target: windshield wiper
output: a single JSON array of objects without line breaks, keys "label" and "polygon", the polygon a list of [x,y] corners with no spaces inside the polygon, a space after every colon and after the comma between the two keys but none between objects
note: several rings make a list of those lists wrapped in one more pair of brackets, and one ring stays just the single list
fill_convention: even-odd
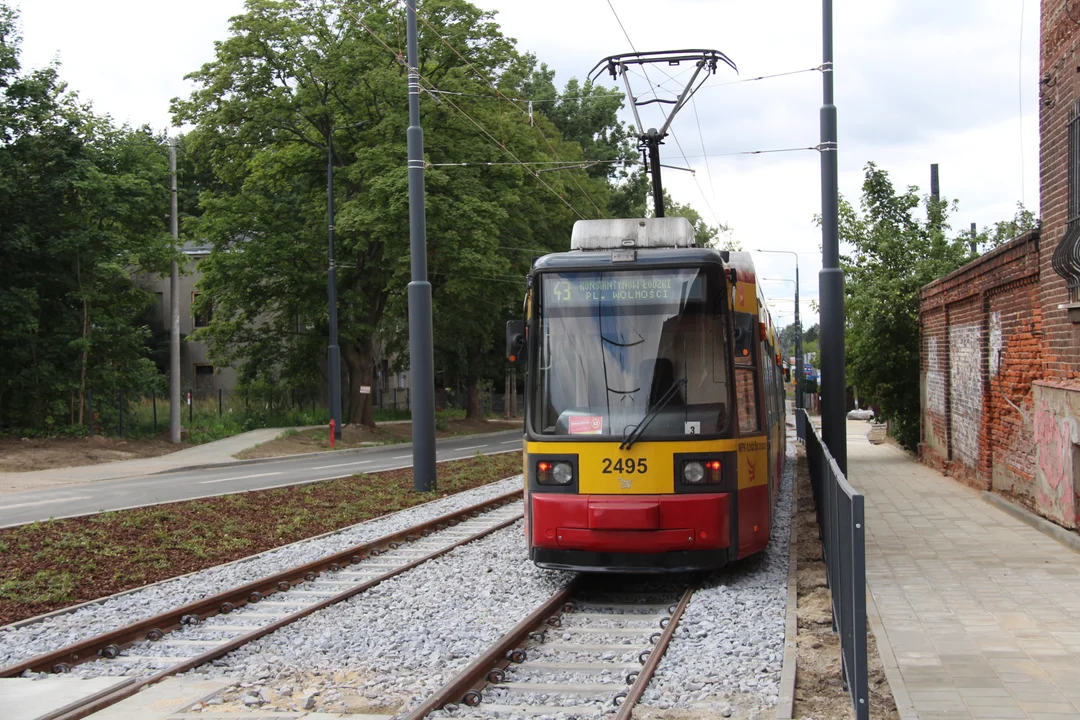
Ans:
[{"label": "windshield wiper", "polygon": [[652,409],[648,411],[641,421],[632,432],[627,435],[620,444],[620,449],[627,450],[631,448],[644,431],[653,418],[667,405],[676,394],[679,388],[687,383],[686,378],[679,378],[673,384]]}]

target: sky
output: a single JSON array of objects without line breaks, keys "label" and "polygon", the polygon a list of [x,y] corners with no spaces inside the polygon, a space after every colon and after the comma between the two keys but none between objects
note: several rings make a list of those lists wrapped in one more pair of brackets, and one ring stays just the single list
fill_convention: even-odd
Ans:
[{"label": "sky", "polygon": [[[821,267],[821,234],[813,219],[820,210],[820,153],[810,150],[748,155],[730,153],[812,147],[818,143],[822,88],[821,61],[821,4],[804,0],[664,0],[475,0],[477,6],[494,12],[505,33],[556,71],[556,85],[586,74],[603,57],[624,52],[692,48],[718,49],[736,62],[738,73],[722,67],[675,119],[662,151],[662,163],[694,169],[694,173],[664,169],[663,183],[675,200],[693,205],[711,224],[724,223],[743,248],[798,252],[803,326],[816,323],[817,274]],[[941,195],[960,202],[951,222],[954,231],[1011,218],[1019,201],[1038,213],[1038,62],[1039,2],[1029,0],[834,0],[835,76],[840,194],[853,201],[859,198],[864,166],[871,161],[889,172],[897,188],[915,185],[928,194],[931,163],[939,164]],[[243,0],[188,0],[181,5],[151,0],[7,0],[22,12],[22,67],[36,68],[58,60],[62,78],[98,111],[132,124],[168,128],[170,98],[189,94],[193,86],[183,77],[213,58],[214,41],[228,37],[228,18],[243,11]],[[755,254],[759,277],[786,280],[761,282],[780,326],[793,321],[794,256]],[[662,95],[676,84],[658,70],[649,74]],[[632,77],[635,95],[648,95],[649,86],[644,77]],[[660,117],[646,114],[645,127],[660,127]],[[686,68],[662,68],[677,79]],[[779,73],[796,73],[758,81],[750,79]]]}]

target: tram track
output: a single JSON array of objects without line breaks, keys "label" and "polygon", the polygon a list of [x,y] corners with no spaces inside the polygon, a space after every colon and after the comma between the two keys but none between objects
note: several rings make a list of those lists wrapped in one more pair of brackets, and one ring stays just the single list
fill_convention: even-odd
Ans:
[{"label": "tram track", "polygon": [[209,663],[249,643],[330,606],[335,605],[426,562],[508,526],[522,519],[519,489],[405,529],[209,597],[0,669],[0,677],[17,677],[29,671],[59,673],[85,670],[76,666],[94,663],[94,674],[128,676],[138,678],[115,691],[57,717],[66,720],[78,720],[111,705],[160,680]]},{"label": "tram track", "polygon": [[422,720],[441,710],[464,706],[468,711],[454,713],[454,717],[478,718],[568,714],[597,717],[615,712],[615,720],[628,720],[650,681],[697,586],[687,582],[656,592],[624,591],[614,594],[601,588],[597,579],[579,576],[557,592],[479,656],[472,663],[407,716],[405,720]]}]

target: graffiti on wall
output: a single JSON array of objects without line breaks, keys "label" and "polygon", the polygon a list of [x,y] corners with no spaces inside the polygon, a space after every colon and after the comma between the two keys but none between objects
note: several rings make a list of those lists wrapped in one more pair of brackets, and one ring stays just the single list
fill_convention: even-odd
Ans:
[{"label": "graffiti on wall", "polygon": [[979,341],[980,331],[978,324],[966,324],[950,327],[949,334],[952,447],[954,456],[971,469],[977,466],[979,454],[979,433],[982,414],[982,384]]},{"label": "graffiti on wall", "polygon": [[1080,441],[1080,432],[1076,418],[1069,416],[1057,417],[1045,403],[1038,404],[1034,417],[1034,429],[1037,459],[1036,486],[1036,500],[1039,510],[1047,517],[1067,527],[1076,527],[1077,516],[1073,469],[1073,444]]},{"label": "graffiti on wall", "polygon": [[940,368],[940,364],[937,338],[932,337],[928,339],[927,380],[927,405],[932,412],[944,415],[945,411],[945,389],[944,376]]},{"label": "graffiti on wall", "polygon": [[1001,311],[991,313],[989,320],[989,330],[988,345],[990,377],[992,378],[996,376],[1000,369],[1000,360],[1003,346],[1002,337]]}]

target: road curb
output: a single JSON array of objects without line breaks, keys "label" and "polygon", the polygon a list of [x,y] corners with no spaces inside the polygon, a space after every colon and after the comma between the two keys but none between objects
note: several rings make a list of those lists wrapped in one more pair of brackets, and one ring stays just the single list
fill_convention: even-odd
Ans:
[{"label": "road curb", "polygon": [[895,703],[900,720],[919,720],[919,716],[912,702],[886,631],[873,599],[873,595],[868,582],[866,588],[866,613],[870,628],[876,641],[877,650],[882,662],[885,675]]},{"label": "road curb", "polygon": [[989,491],[981,491],[983,500],[1057,541],[1073,551],[1080,552],[1080,536],[1039,516],[1020,506],[1004,498]]},{"label": "road curb", "polygon": [[[797,537],[798,530],[797,523],[798,502],[797,469],[793,467],[791,494],[792,492],[791,527],[789,543],[789,567],[786,604],[784,654],[783,659],[776,713],[776,720],[792,720],[794,713],[793,709],[797,662]],[[797,456],[791,461],[797,464]]]},{"label": "road curb", "polygon": [[[390,443],[357,448],[349,448],[338,450],[319,451],[308,453],[299,453],[274,457],[237,460],[225,462],[198,464],[146,473],[142,475],[156,475],[224,467],[236,467],[303,458],[323,456],[335,456],[352,455],[381,450],[391,447],[401,450],[408,450],[412,448],[412,442],[406,443]],[[475,438],[480,439],[495,436],[514,431],[510,429],[481,434],[452,436],[441,440],[446,441],[467,438]],[[107,479],[123,479],[119,477]],[[438,439],[435,446],[438,447]]]}]

